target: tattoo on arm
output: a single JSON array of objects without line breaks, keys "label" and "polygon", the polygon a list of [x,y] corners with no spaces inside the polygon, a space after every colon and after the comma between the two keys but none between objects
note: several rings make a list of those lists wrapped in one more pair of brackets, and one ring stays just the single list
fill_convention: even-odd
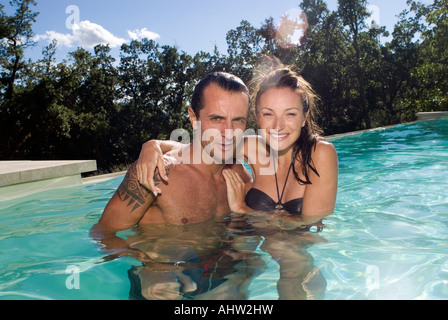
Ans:
[{"label": "tattoo on arm", "polygon": [[[145,204],[146,199],[149,195],[155,198],[155,196],[150,190],[143,186],[138,182],[137,175],[137,171],[135,165],[132,165],[128,171],[123,181],[120,185],[117,190],[117,194],[119,198],[122,202],[128,201],[127,207],[132,206],[131,213],[137,209]],[[158,170],[157,170],[154,177],[154,181],[156,185],[162,183]],[[167,167],[166,171],[168,176],[169,170]]]}]

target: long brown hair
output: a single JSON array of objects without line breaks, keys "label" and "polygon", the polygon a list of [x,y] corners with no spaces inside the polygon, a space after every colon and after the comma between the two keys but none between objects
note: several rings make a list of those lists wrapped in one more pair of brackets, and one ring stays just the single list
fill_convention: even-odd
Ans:
[{"label": "long brown hair", "polygon": [[293,165],[293,174],[300,184],[311,184],[309,177],[309,169],[319,176],[311,158],[312,150],[316,148],[317,143],[317,139],[322,133],[322,131],[315,121],[315,116],[317,111],[315,102],[317,98],[316,94],[309,83],[301,76],[291,68],[277,64],[277,68],[266,75],[259,77],[261,79],[256,82],[255,87],[254,96],[255,112],[258,113],[258,106],[259,100],[262,94],[271,89],[278,88],[289,88],[302,97],[303,107],[303,111],[306,118],[305,125],[302,127],[300,136],[293,146],[293,151],[292,162],[296,159],[301,163],[302,172],[305,179],[301,179]]}]

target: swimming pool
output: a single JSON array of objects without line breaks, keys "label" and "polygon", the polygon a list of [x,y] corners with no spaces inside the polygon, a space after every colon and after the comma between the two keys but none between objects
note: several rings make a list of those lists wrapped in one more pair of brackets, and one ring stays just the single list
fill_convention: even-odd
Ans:
[{"label": "swimming pool", "polygon": [[[152,230],[129,230],[119,233],[120,237],[131,241],[142,250],[154,251],[154,247],[161,248],[159,259],[180,265],[198,260],[197,253],[189,250],[204,251],[219,268],[213,269],[217,287],[227,278],[250,271],[247,299],[278,299],[277,283],[282,281],[278,261],[284,260],[307,271],[314,270],[321,275],[310,294],[318,292],[325,300],[348,299],[448,299],[448,149],[448,118],[408,124],[332,139],[338,151],[340,165],[339,190],[335,213],[324,221],[325,227],[321,232],[312,231],[273,238],[269,235],[254,234],[238,225],[230,231],[235,251],[228,250],[228,218],[213,222],[216,227],[203,227],[207,232],[198,233],[194,226],[170,227],[159,235]],[[132,257],[110,258],[89,235],[89,230],[98,220],[104,207],[123,178],[118,177],[101,183],[48,191],[0,203],[0,299],[128,299],[130,290],[135,284],[132,274],[141,267],[141,263]],[[189,247],[176,257],[175,247],[179,248],[179,244]],[[244,252],[244,257],[236,257],[234,251]],[[277,257],[285,250],[289,250],[291,254]],[[188,275],[193,279],[199,276],[191,271]],[[169,232],[177,237],[162,237]],[[196,239],[186,237],[194,232]],[[167,247],[171,253],[162,255]]]}]

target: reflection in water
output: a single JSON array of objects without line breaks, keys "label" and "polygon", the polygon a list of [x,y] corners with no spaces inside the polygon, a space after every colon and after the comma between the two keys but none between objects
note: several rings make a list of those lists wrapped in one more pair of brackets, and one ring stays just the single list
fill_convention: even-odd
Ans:
[{"label": "reflection in water", "polygon": [[301,219],[282,212],[279,214],[259,214],[249,215],[246,220],[246,232],[248,226],[252,226],[252,233],[262,236],[263,240],[260,249],[266,252],[278,263],[280,275],[277,284],[277,289],[280,300],[288,300],[321,299],[324,297],[326,282],[321,273],[318,267],[314,267],[314,260],[307,250],[313,243],[326,241],[316,232],[309,231],[314,230],[321,231],[324,226],[321,220],[314,223],[306,223]]},{"label": "reflection in water", "polygon": [[[132,267],[127,273],[131,284],[130,299],[167,299],[171,300],[184,299],[220,299],[244,300],[249,298],[248,288],[251,282],[266,269],[263,251],[267,253],[278,263],[280,272],[277,288],[279,299],[323,299],[326,284],[325,280],[313,263],[313,257],[306,251],[314,242],[326,241],[315,232],[310,232],[308,228],[299,228],[290,221],[280,220],[268,214],[233,215],[223,218],[218,218],[202,223],[183,226],[167,225],[144,225],[133,228],[133,234],[125,238],[126,249],[121,252],[139,260],[141,265]],[[107,247],[113,244],[116,253],[118,240],[102,238],[101,242]]]},{"label": "reflection in water", "polygon": [[310,300],[321,299],[324,297],[326,282],[320,272],[319,268],[313,265],[313,258],[306,250],[317,239],[310,239],[306,236],[289,231],[285,231],[266,238],[261,249],[269,253],[274,260],[279,264],[280,270],[280,275],[277,287],[280,300]]},{"label": "reflection in water", "polygon": [[131,281],[131,298],[164,299],[246,299],[249,293],[248,289],[251,279],[264,271],[264,262],[256,252],[256,248],[261,239],[257,236],[236,236],[229,232],[230,219],[224,219],[220,218],[201,223],[184,226],[162,225],[139,226],[134,229],[135,233],[127,239],[130,246],[144,253],[144,256],[149,258],[144,261],[142,266],[132,268],[129,272],[129,277]]}]

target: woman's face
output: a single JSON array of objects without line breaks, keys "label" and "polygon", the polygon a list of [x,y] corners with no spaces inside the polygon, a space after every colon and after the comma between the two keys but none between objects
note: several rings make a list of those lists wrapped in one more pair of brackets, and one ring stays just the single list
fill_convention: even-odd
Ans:
[{"label": "woman's face", "polygon": [[256,117],[259,129],[263,129],[261,134],[269,146],[280,153],[285,152],[292,148],[297,139],[300,137],[301,129],[305,124],[306,118],[303,111],[302,97],[290,88],[274,88],[268,90],[260,96],[257,108]]}]

